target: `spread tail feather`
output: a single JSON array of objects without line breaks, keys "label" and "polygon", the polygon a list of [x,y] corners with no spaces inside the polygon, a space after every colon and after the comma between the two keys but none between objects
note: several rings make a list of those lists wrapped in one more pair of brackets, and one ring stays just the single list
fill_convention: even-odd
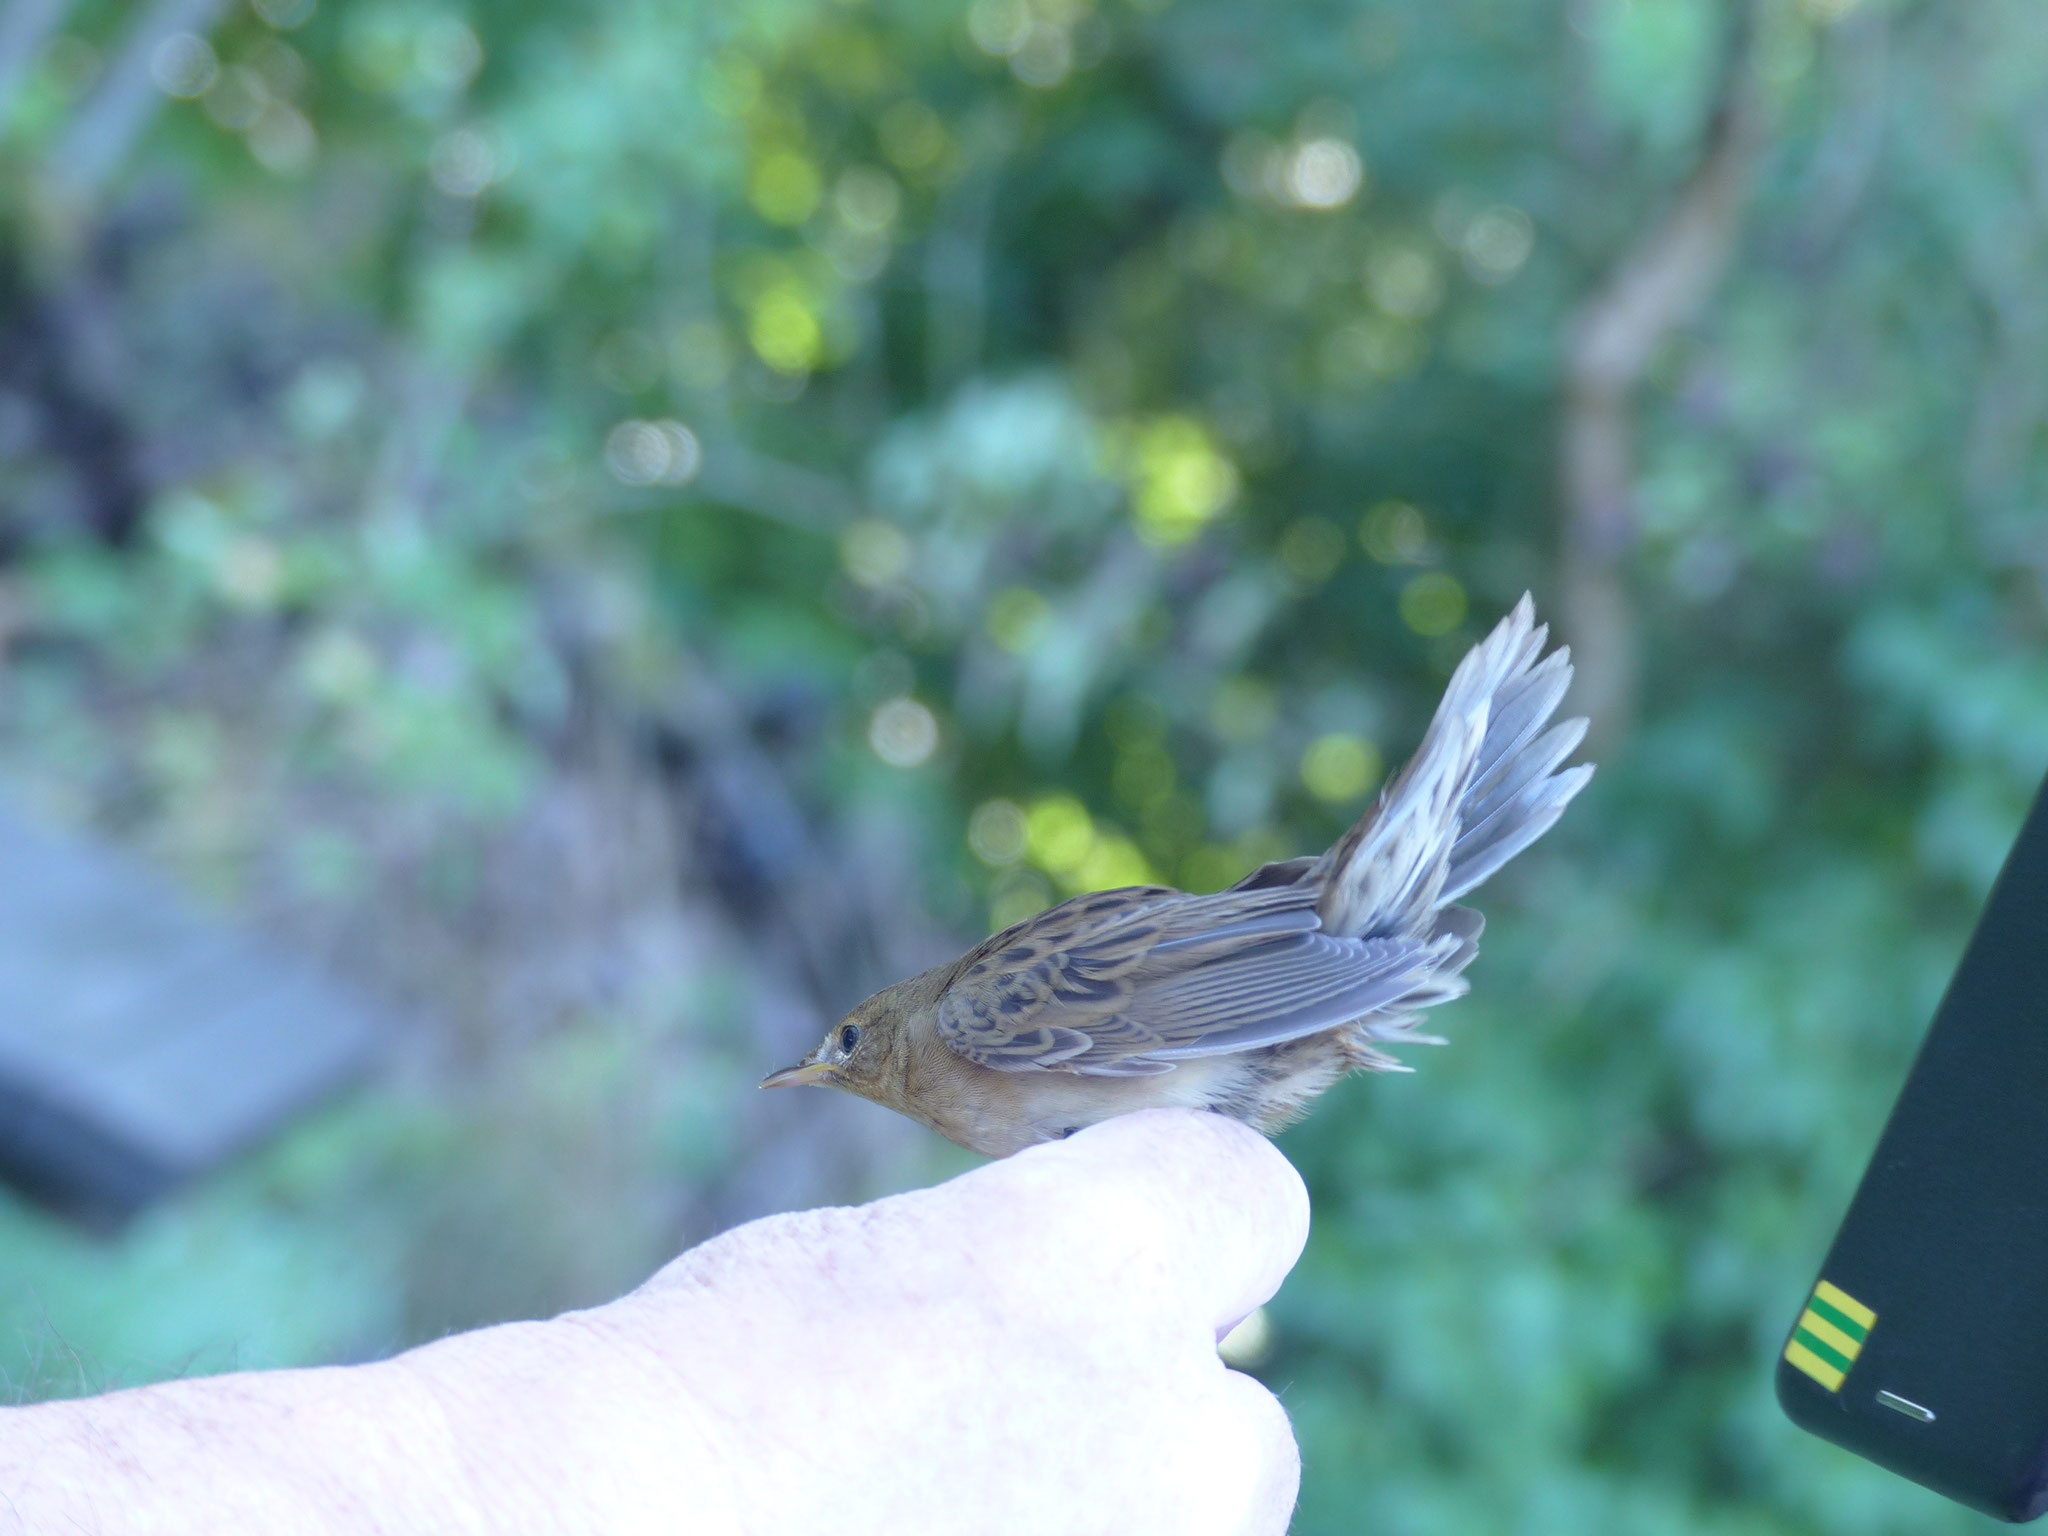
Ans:
[{"label": "spread tail feather", "polygon": [[1528,594],[1460,663],[1417,752],[1370,811],[1305,874],[1323,887],[1317,909],[1325,932],[1358,936],[1432,932],[1441,909],[1472,890],[1549,828],[1594,772],[1591,764],[1559,769],[1583,738],[1588,722],[1578,717],[1544,729],[1573,677],[1567,647],[1542,656],[1548,628],[1535,623],[1533,600]]}]

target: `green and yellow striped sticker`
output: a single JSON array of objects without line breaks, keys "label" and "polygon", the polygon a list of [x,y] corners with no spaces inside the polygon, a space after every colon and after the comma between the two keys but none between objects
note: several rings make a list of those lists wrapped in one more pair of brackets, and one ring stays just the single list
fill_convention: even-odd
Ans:
[{"label": "green and yellow striped sticker", "polygon": [[1819,1282],[1784,1351],[1785,1360],[1831,1392],[1838,1390],[1872,1330],[1878,1314],[1825,1279]]}]

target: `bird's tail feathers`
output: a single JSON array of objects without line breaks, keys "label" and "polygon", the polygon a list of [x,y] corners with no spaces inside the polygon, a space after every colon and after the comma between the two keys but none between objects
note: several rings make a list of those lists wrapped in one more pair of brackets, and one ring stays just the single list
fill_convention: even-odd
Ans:
[{"label": "bird's tail feathers", "polygon": [[1593,772],[1591,764],[1557,771],[1584,736],[1587,721],[1572,719],[1544,730],[1573,676],[1567,647],[1541,658],[1548,629],[1535,623],[1533,600],[1528,594],[1459,664],[1416,754],[1367,814],[1308,871],[1324,888],[1317,908],[1326,931],[1350,935],[1433,931],[1438,910],[1476,887],[1551,826]]}]

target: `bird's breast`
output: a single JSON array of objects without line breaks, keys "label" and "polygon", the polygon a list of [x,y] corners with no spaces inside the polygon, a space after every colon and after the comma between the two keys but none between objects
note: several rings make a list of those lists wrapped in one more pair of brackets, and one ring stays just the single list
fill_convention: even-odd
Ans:
[{"label": "bird's breast", "polygon": [[916,1063],[905,1108],[930,1128],[965,1147],[991,1157],[1005,1156],[1032,1145],[1060,1138],[1117,1115],[1154,1107],[1177,1107],[1218,1111],[1260,1126],[1265,1077],[1255,1051],[1178,1062],[1174,1071],[1143,1077],[1106,1077],[1046,1070],[1000,1071],[965,1060],[940,1046],[941,1055]]}]

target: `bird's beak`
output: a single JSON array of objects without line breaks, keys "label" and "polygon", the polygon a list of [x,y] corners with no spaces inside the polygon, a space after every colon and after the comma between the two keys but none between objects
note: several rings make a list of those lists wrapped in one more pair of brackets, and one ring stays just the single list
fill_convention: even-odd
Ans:
[{"label": "bird's beak", "polygon": [[826,1077],[831,1069],[827,1064],[816,1060],[806,1060],[795,1065],[772,1072],[761,1081],[759,1087],[765,1089],[818,1083]]}]

